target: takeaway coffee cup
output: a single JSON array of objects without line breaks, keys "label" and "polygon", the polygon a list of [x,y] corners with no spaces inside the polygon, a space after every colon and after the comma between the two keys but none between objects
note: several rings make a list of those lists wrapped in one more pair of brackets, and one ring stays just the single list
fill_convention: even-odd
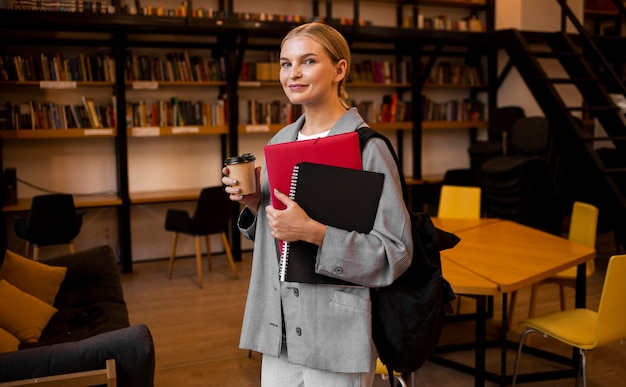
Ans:
[{"label": "takeaway coffee cup", "polygon": [[255,161],[256,159],[254,155],[250,153],[245,153],[240,156],[229,157],[224,161],[229,170],[229,177],[236,180],[237,184],[233,187],[239,188],[242,195],[248,195],[256,192]]}]

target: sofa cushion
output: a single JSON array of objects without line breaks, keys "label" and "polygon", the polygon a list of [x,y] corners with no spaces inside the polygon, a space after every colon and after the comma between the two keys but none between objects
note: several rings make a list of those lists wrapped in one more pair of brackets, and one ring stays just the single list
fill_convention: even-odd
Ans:
[{"label": "sofa cushion", "polygon": [[52,305],[67,271],[66,267],[51,266],[25,258],[9,250],[6,250],[4,261],[0,270],[0,279],[6,280],[21,290],[38,298],[47,304]]},{"label": "sofa cushion", "polygon": [[57,310],[39,299],[29,294],[22,291],[4,279],[0,279],[0,327],[6,330],[20,340],[20,342],[31,343],[37,342],[43,330]]},{"label": "sofa cushion", "polygon": [[4,329],[0,328],[0,353],[11,352],[17,350],[20,343],[19,339],[18,339],[13,335]]},{"label": "sofa cushion", "polygon": [[46,327],[37,343],[21,343],[20,349],[80,340],[102,333],[130,326],[126,304],[123,295],[117,258],[110,246],[104,245],[54,257],[44,261],[47,265],[67,267],[67,271],[56,298],[54,304],[58,311],[52,318]]},{"label": "sofa cushion", "polygon": [[117,387],[154,387],[155,351],[152,336],[146,325],[140,324],[134,326],[100,334],[84,340],[21,350],[16,352],[0,354],[0,383],[10,381],[105,368],[106,359],[116,359]]}]

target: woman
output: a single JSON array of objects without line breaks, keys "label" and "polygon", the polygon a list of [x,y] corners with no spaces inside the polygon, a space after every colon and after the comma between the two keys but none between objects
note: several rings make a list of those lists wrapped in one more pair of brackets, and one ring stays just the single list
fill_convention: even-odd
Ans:
[{"label": "woman", "polygon": [[[231,199],[245,205],[238,220],[239,228],[246,237],[254,241],[252,272],[239,347],[263,353],[261,377],[263,387],[300,386],[356,387],[372,386],[377,355],[371,334],[371,306],[369,288],[389,285],[409,266],[413,248],[410,233],[410,220],[403,201],[396,164],[384,142],[378,138],[368,141],[362,153],[363,169],[386,174],[384,186],[373,230],[368,234],[350,232],[322,224],[312,219],[284,193],[275,192],[276,197],[288,207],[282,211],[272,207],[266,173],[260,178],[261,167],[257,167],[257,193],[248,195],[240,195],[234,180],[228,178],[228,169],[224,168],[223,182]],[[304,113],[296,122],[285,127],[270,140],[270,144],[322,137],[353,131],[366,124],[355,108],[349,108],[345,102],[346,94],[344,85],[350,65],[349,47],[341,34],[324,23],[312,22],[295,28],[282,40],[280,58],[280,80],[284,91],[292,104],[302,104]],[[286,282],[280,282],[278,275],[278,255],[276,239],[291,241],[303,240],[318,245],[318,272],[331,271],[339,262],[343,267],[346,280],[362,286],[346,287]],[[359,264],[351,258],[357,256]]]}]

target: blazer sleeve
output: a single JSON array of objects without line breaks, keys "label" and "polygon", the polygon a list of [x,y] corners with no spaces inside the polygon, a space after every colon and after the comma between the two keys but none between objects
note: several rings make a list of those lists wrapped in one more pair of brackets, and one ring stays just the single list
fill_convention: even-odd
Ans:
[{"label": "blazer sleeve", "polygon": [[316,271],[321,274],[344,279],[350,282],[369,287],[379,287],[389,285],[409,267],[413,251],[410,218],[404,201],[396,163],[383,140],[374,138],[368,141],[363,151],[363,169],[385,174],[385,178],[380,203],[372,231],[367,234],[344,230],[328,226],[322,246],[318,250],[316,265]]}]

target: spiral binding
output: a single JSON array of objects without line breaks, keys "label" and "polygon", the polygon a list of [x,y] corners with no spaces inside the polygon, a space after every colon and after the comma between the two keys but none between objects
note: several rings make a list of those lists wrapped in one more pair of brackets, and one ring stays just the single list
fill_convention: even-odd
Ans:
[{"label": "spiral binding", "polygon": [[[279,277],[281,281],[285,281],[287,270],[289,250],[289,242],[283,241],[282,246],[280,259],[279,266]],[[289,198],[293,200],[295,199],[296,193],[297,182],[299,171],[299,166],[298,164],[294,166],[290,183],[289,194]]]}]

